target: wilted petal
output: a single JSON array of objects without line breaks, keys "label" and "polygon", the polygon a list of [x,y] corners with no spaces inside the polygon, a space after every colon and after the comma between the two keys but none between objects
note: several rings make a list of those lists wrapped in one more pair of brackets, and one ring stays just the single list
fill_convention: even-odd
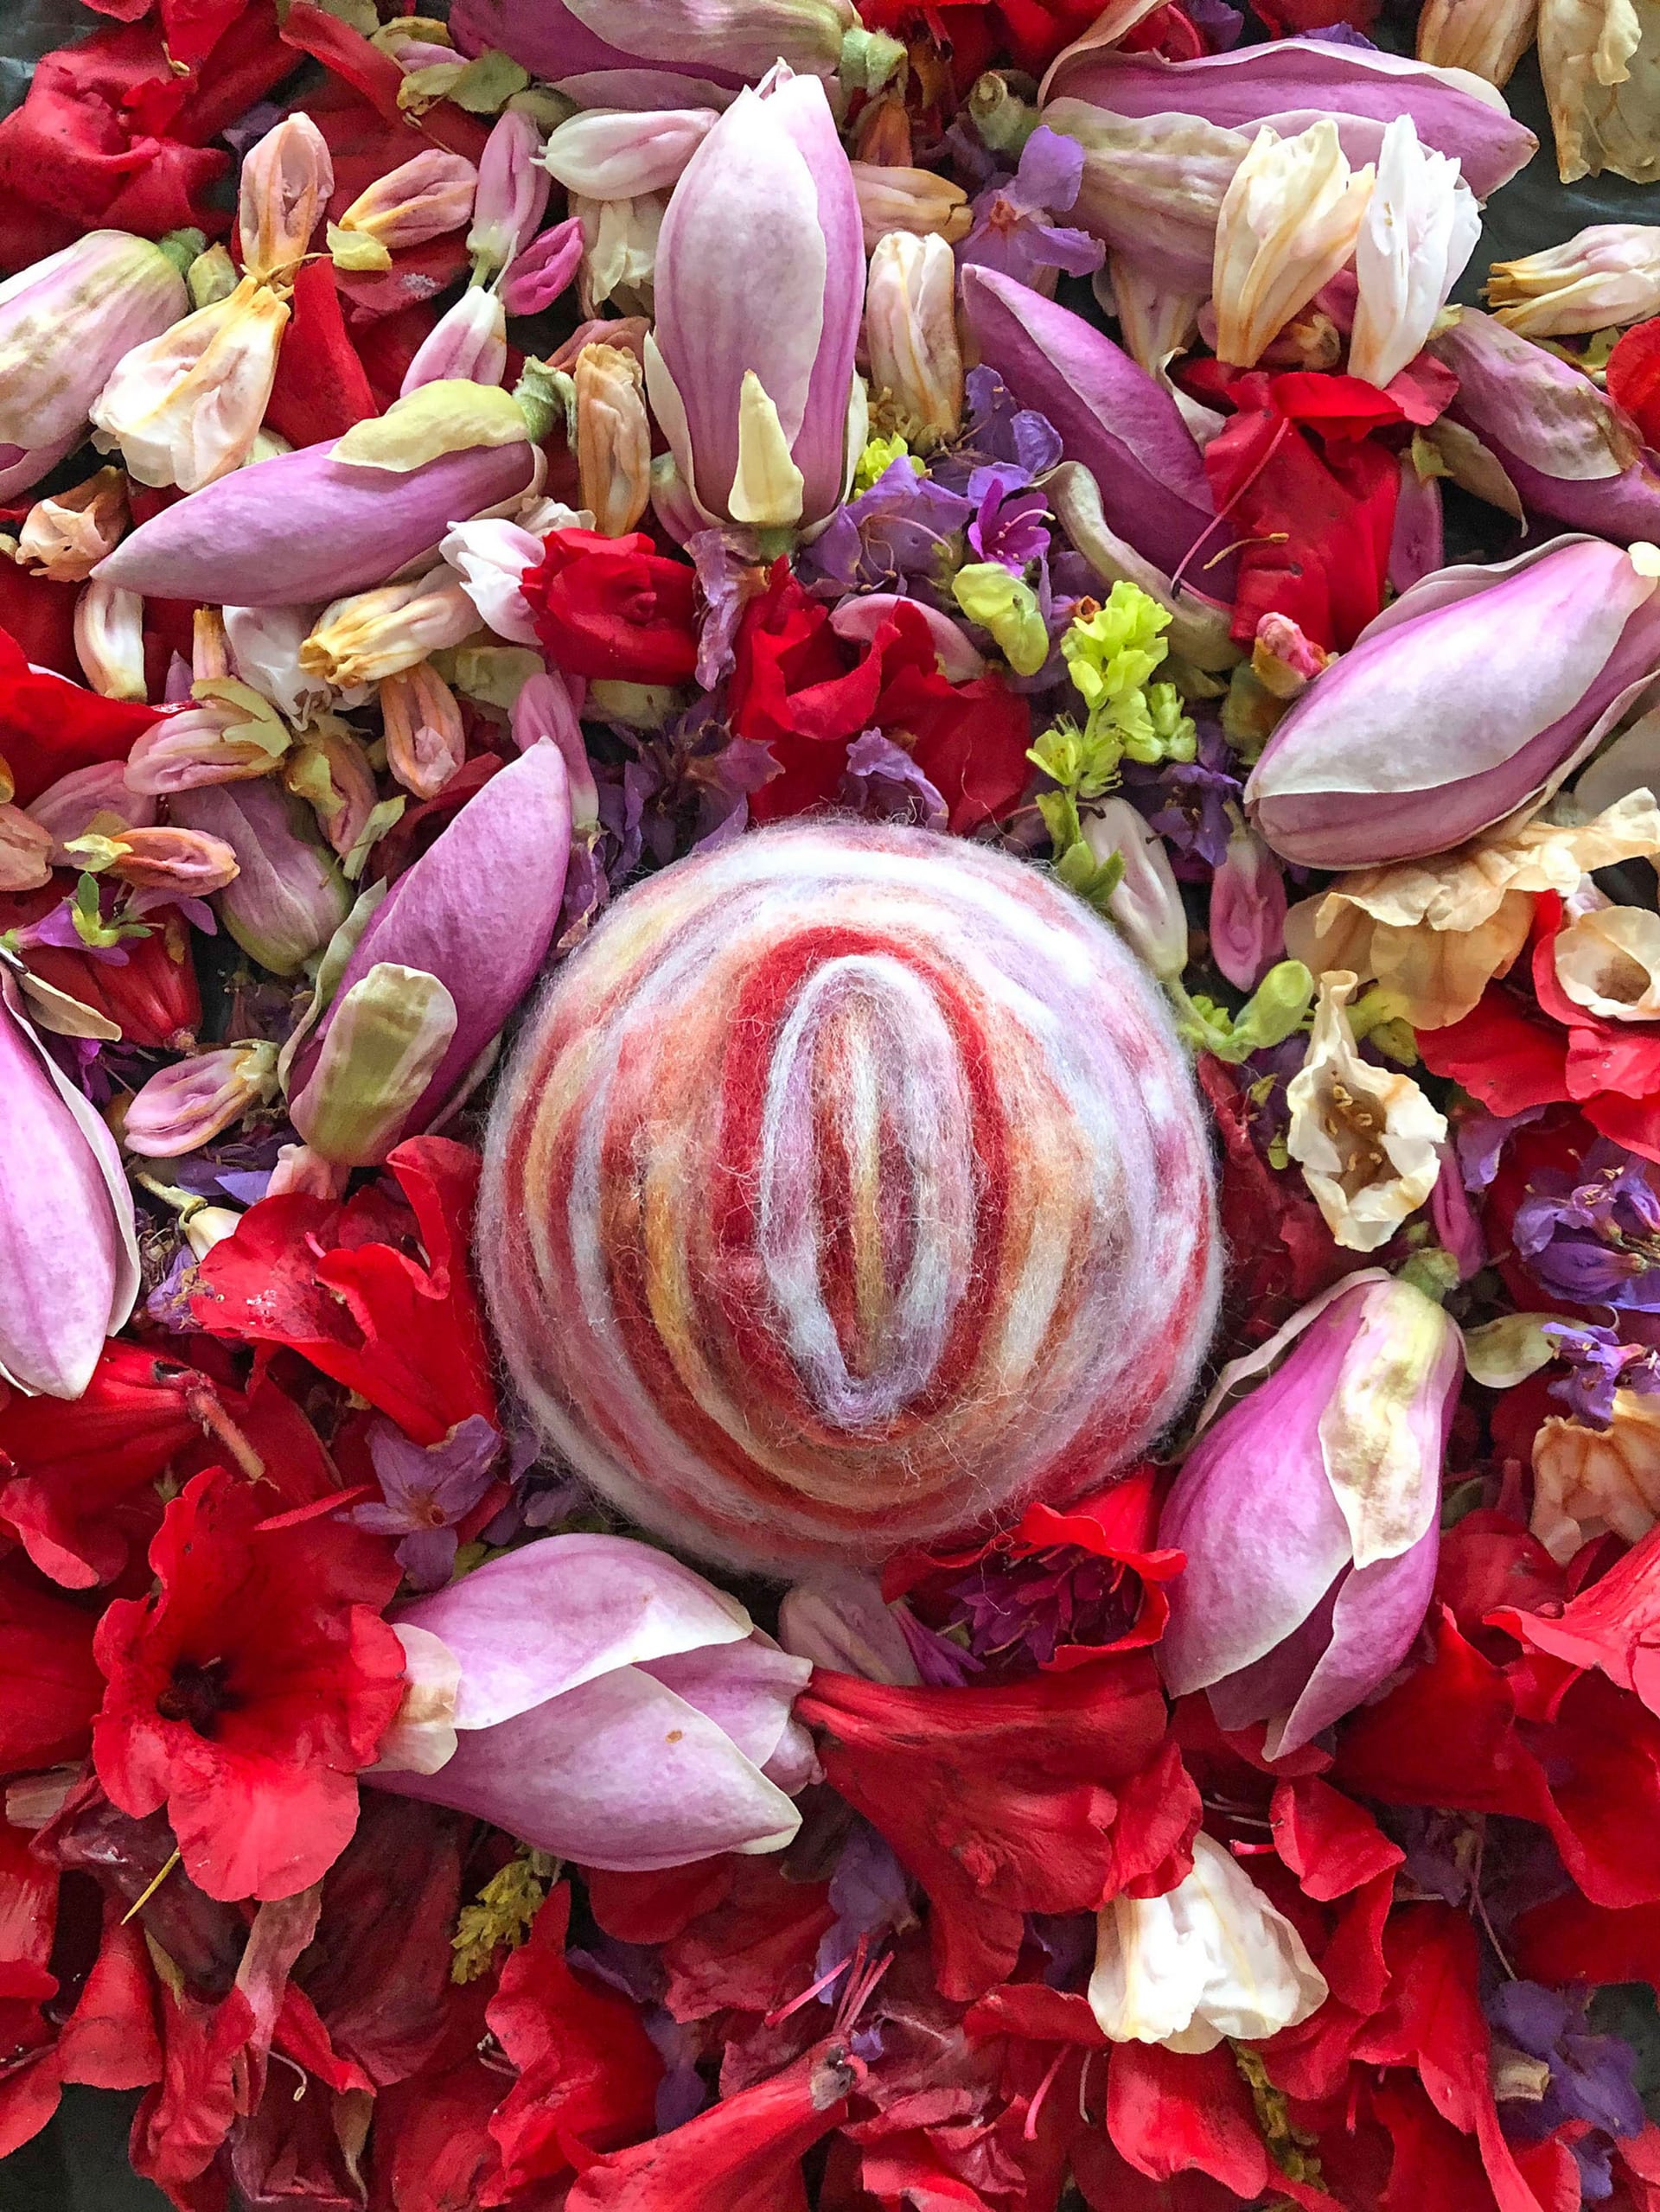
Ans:
[{"label": "wilted petal", "polygon": [[1611,1425],[1603,1431],[1571,1419],[1554,1417],[1544,1421],[1535,1439],[1532,1457],[1535,1487],[1530,1529],[1555,1559],[1565,1564],[1586,1544],[1610,1531],[1628,1545],[1638,1542],[1660,1518],[1660,1399],[1625,1390],[1616,1391]]},{"label": "wilted petal", "polygon": [[1228,188],[1218,219],[1213,283],[1219,358],[1237,367],[1252,367],[1280,332],[1350,257],[1373,184],[1370,169],[1351,175],[1334,122],[1325,118],[1286,141],[1266,124],[1258,132]]},{"label": "wilted petal", "polygon": [[442,566],[408,583],[387,585],[334,602],[328,607],[299,650],[300,667],[339,689],[374,682],[412,667],[432,653],[460,643],[477,628],[476,609],[452,571]]},{"label": "wilted petal", "polygon": [[1589,226],[1560,245],[1492,266],[1485,292],[1500,322],[1527,338],[1562,336],[1633,323],[1660,312],[1660,226],[1633,223],[1611,223]]},{"label": "wilted petal", "polygon": [[897,424],[914,449],[925,452],[960,430],[964,393],[964,370],[955,319],[955,266],[948,245],[939,237],[917,237],[902,230],[878,238],[872,254],[866,290],[865,330],[873,390],[891,405]]},{"label": "wilted petal", "polygon": [[1539,61],[1554,128],[1560,177],[1565,184],[1609,170],[1638,183],[1651,182],[1660,175],[1660,43],[1644,10],[1631,0],[1540,0],[1538,28]]},{"label": "wilted petal", "polygon": [[489,386],[500,386],[508,360],[505,310],[502,302],[492,290],[476,287],[467,291],[448,309],[415,353],[400,386],[400,397],[405,397],[425,384],[448,379],[465,379]]},{"label": "wilted petal", "polygon": [[180,268],[159,247],[120,231],[95,229],[68,247],[0,283],[0,445],[61,456],[84,435],[90,409],[121,357],[163,332],[186,311],[189,301]]},{"label": "wilted petal", "polygon": [[1660,1019],[1660,916],[1646,909],[1616,905],[1599,908],[1577,916],[1554,940],[1554,957],[1557,979],[1567,998],[1600,1019],[1625,1022]]},{"label": "wilted petal", "polygon": [[577,358],[574,372],[579,494],[584,507],[596,516],[595,527],[604,535],[620,537],[633,530],[650,501],[651,431],[643,396],[643,372],[634,354],[604,344],[584,345]]},{"label": "wilted petal", "polygon": [[345,1166],[367,1166],[383,1160],[402,1136],[450,1048],[458,1024],[456,1003],[442,982],[425,972],[380,962],[332,1001],[327,1034],[303,1088],[290,1098],[290,1116],[303,1141],[319,1157]]},{"label": "wilted petal", "polygon": [[326,141],[309,116],[297,112],[287,117],[260,139],[245,156],[240,176],[239,228],[244,269],[248,276],[265,282],[277,276],[290,277],[303,257],[335,187],[332,163]]},{"label": "wilted petal", "polygon": [[453,776],[465,758],[465,732],[456,696],[428,662],[407,671],[381,680],[379,693],[388,768],[397,781],[419,799],[435,797]]},{"label": "wilted petal", "polygon": [[383,249],[381,259],[363,265],[386,266],[391,250],[415,246],[466,226],[472,217],[478,174],[472,163],[461,156],[435,147],[427,149],[372,182],[330,226],[330,245],[340,258],[340,233]]},{"label": "wilted petal", "polygon": [[123,1123],[123,1138],[128,1151],[146,1157],[173,1157],[192,1151],[227,1130],[252,1107],[268,1102],[276,1093],[276,1046],[264,1042],[234,1044],[181,1061],[153,1074],[127,1104]]},{"label": "wilted petal", "polygon": [[1446,1139],[1446,1121],[1408,1075],[1373,1067],[1361,1059],[1344,1008],[1357,986],[1353,974],[1339,972],[1324,975],[1306,1059],[1287,1087],[1288,1148],[1337,1242],[1352,1251],[1374,1252],[1427,1199],[1440,1173],[1436,1147]]},{"label": "wilted petal", "polygon": [[1540,0],[1427,0],[1418,22],[1416,49],[1420,60],[1442,68],[1464,70],[1478,76],[1498,89],[1503,87],[1535,39]]},{"label": "wilted petal", "polygon": [[10,803],[0,804],[0,892],[19,892],[41,888],[51,880],[54,840],[50,832],[32,819],[29,813]]},{"label": "wilted petal", "polygon": [[576,114],[553,130],[543,156],[547,172],[566,189],[597,201],[624,200],[673,189],[693,154],[718,119],[714,109],[679,109],[656,112],[591,112]]},{"label": "wilted petal", "polygon": [[143,483],[195,491],[240,467],[247,458],[273,388],[278,347],[291,310],[278,294],[249,277],[227,297],[199,310],[121,359],[90,411],[108,444],[118,446],[128,470]]},{"label": "wilted petal", "polygon": [[1088,1996],[1097,2022],[1112,2041],[1152,2043],[1178,2052],[1197,2053],[1216,2048],[1225,2037],[1258,2042],[1306,2018],[1325,2001],[1329,1989],[1293,1924],[1274,1909],[1225,1847],[1202,1832],[1195,1838],[1193,1870],[1173,1890],[1151,1899],[1117,1898],[1098,1915],[1096,1956]]},{"label": "wilted petal", "polygon": [[481,156],[472,221],[466,245],[477,269],[488,277],[510,264],[535,233],[546,210],[550,193],[550,177],[541,161],[544,142],[533,117],[511,108],[498,117]]},{"label": "wilted petal", "polygon": [[112,467],[101,469],[79,485],[42,499],[29,510],[18,537],[18,564],[55,582],[83,581],[118,542],[130,522],[124,475]]},{"label": "wilted petal", "polygon": [[73,634],[77,659],[90,687],[102,697],[141,702],[148,697],[143,631],[144,602],[138,595],[95,577],[86,583],[77,601],[73,619]]},{"label": "wilted petal", "polygon": [[1376,178],[1355,244],[1358,297],[1350,347],[1350,372],[1382,387],[1419,353],[1442,306],[1472,255],[1480,233],[1480,214],[1456,160],[1422,147],[1409,117],[1401,117],[1387,127],[1377,162]]}]

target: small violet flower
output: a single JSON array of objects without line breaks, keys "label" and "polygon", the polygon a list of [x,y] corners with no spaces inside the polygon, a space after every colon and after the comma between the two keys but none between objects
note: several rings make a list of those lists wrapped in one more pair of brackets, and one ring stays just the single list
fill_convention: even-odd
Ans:
[{"label": "small violet flower", "polygon": [[1629,1390],[1642,1395],[1660,1394],[1660,1351],[1638,1344],[1621,1343],[1615,1328],[1547,1322],[1542,1324],[1542,1333],[1555,1343],[1558,1356],[1568,1363],[1569,1374],[1549,1386],[1550,1394],[1566,1404],[1575,1420],[1605,1430],[1613,1422],[1616,1390]]},{"label": "small violet flower", "polygon": [[1660,1197],[1643,1163],[1606,1139],[1590,1148],[1578,1170],[1542,1169],[1535,1173],[1516,1215],[1513,1235],[1516,1250],[1540,1285],[1551,1296],[1579,1304],[1604,1304],[1644,1311],[1660,1310]]},{"label": "small violet flower", "polygon": [[424,1448],[415,1444],[389,1420],[377,1418],[368,1431],[367,1445],[384,1502],[359,1504],[348,1517],[354,1526],[375,1533],[401,1536],[395,1555],[411,1584],[424,1590],[439,1588],[450,1579],[458,1546],[455,1527],[476,1507],[488,1488],[502,1441],[498,1431],[482,1415],[472,1415],[454,1427],[439,1444]]},{"label": "small violet flower", "polygon": [[1074,207],[1082,182],[1085,152],[1077,142],[1041,125],[1025,143],[1016,173],[986,188],[973,201],[974,225],[957,249],[960,264],[989,266],[1052,296],[1058,272],[1086,276],[1102,265],[1106,248],[1085,231],[1056,224],[1052,217]]}]

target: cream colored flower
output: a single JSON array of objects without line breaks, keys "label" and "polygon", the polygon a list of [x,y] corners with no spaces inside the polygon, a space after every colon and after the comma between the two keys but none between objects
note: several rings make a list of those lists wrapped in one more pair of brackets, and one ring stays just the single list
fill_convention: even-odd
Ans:
[{"label": "cream colored flower", "polygon": [[1660,7],[1652,0],[1541,0],[1538,35],[1541,68],[1555,133],[1559,173],[1564,183],[1609,171],[1642,183],[1660,179]]},{"label": "cream colored flower", "polygon": [[643,395],[643,371],[635,354],[604,343],[591,343],[581,348],[574,366],[578,476],[582,505],[594,513],[597,531],[616,538],[632,531],[650,502],[651,429]]},{"label": "cream colored flower", "polygon": [[73,636],[77,657],[89,686],[105,698],[143,702],[147,697],[143,630],[144,601],[139,595],[94,578],[85,585],[77,601],[73,618]]},{"label": "cream colored flower", "polygon": [[1535,1437],[1532,1457],[1536,1488],[1530,1531],[1556,1560],[1566,1563],[1587,1540],[1611,1532],[1631,1544],[1641,1539],[1660,1517],[1660,1399],[1619,1389],[1615,1393],[1612,1425],[1603,1431],[1562,1417],[1547,1418]]},{"label": "cream colored flower", "polygon": [[1341,967],[1377,982],[1403,1000],[1402,1017],[1416,1030],[1446,1027],[1471,1011],[1491,979],[1507,972],[1525,944],[1536,892],[1571,896],[1586,873],[1626,859],[1660,854],[1660,810],[1646,788],[1632,793],[1582,826],[1567,826],[1537,818],[1427,860],[1344,873],[1323,896],[1301,902],[1286,916],[1286,949],[1316,972]]},{"label": "cream colored flower", "polygon": [[1418,354],[1481,233],[1479,211],[1456,159],[1421,145],[1412,118],[1402,115],[1387,125],[1376,165],[1376,176],[1354,245],[1358,296],[1350,347],[1350,372],[1382,388]]},{"label": "cream colored flower", "polygon": [[1373,1067],[1360,1057],[1344,1008],[1357,986],[1354,973],[1339,972],[1323,975],[1309,1048],[1303,1067],[1286,1087],[1290,1119],[1287,1144],[1337,1243],[1347,1249],[1369,1253],[1386,1243],[1401,1223],[1427,1200],[1440,1171],[1438,1147],[1446,1140],[1446,1124],[1415,1082],[1403,1074]]},{"label": "cream colored flower", "polygon": [[335,602],[327,608],[298,651],[300,668],[340,689],[379,681],[416,666],[433,653],[459,643],[480,626],[476,609],[453,571],[442,565],[414,582],[385,586]]},{"label": "cream colored flower", "polygon": [[584,317],[593,318],[606,302],[613,303],[625,315],[650,314],[657,240],[670,196],[665,193],[646,194],[622,200],[598,200],[574,192],[568,195],[569,210],[581,223],[584,252],[578,277],[578,298]]},{"label": "cream colored flower", "polygon": [[291,310],[276,291],[246,277],[230,296],[198,310],[123,357],[90,411],[103,450],[118,447],[129,473],[144,484],[195,491],[244,463],[259,430],[274,382],[279,344]]},{"label": "cream colored flower", "polygon": [[1581,914],[1557,935],[1554,949],[1557,979],[1567,998],[1600,1019],[1623,1022],[1651,1021],[1660,1017],[1660,915],[1645,909],[1611,905]]},{"label": "cream colored flower", "polygon": [[1499,322],[1529,339],[1579,334],[1633,323],[1660,312],[1660,226],[1633,222],[1591,225],[1561,245],[1515,260],[1494,264],[1484,291]]},{"label": "cream colored flower", "polygon": [[40,499],[30,510],[19,533],[17,557],[19,564],[54,582],[83,582],[120,539],[130,520],[124,475],[119,469],[108,466],[73,488]]},{"label": "cream colored flower", "polygon": [[1178,2053],[1198,2054],[1215,2049],[1226,2037],[1258,2041],[1309,2018],[1325,2000],[1329,1990],[1293,1925],[1274,1908],[1229,1852],[1203,1832],[1195,1837],[1193,1870],[1172,1891],[1151,1899],[1115,1898],[1098,1914],[1096,1960],[1087,1995],[1096,2021],[1111,2041],[1154,2043]]},{"label": "cream colored flower", "polygon": [[895,230],[879,238],[871,257],[866,295],[865,334],[874,392],[888,400],[896,425],[914,449],[927,451],[960,429],[964,392],[964,368],[956,326],[954,257],[942,238]]},{"label": "cream colored flower", "polygon": [[1536,36],[1540,0],[1427,0],[1417,25],[1417,58],[1437,67],[1462,68],[1483,78],[1497,88],[1502,88]]},{"label": "cream colored flower", "polygon": [[1223,200],[1217,224],[1213,275],[1218,357],[1235,367],[1251,367],[1283,328],[1350,259],[1373,183],[1372,167],[1351,173],[1334,123],[1327,117],[1286,140],[1266,124],[1259,128]]}]

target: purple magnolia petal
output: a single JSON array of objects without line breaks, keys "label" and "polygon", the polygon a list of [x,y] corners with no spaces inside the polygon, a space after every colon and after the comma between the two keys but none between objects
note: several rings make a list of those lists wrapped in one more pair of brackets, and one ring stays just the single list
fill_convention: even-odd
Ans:
[{"label": "purple magnolia petal", "polygon": [[[1172,64],[1157,54],[1076,47],[1060,58],[1044,83],[1044,97],[1081,99],[1115,114],[1138,118],[1179,112],[1246,132],[1268,121],[1286,137],[1323,115],[1362,119],[1381,128],[1399,114],[1410,116],[1424,144],[1460,159],[1464,177],[1484,201],[1523,168],[1538,148],[1534,134],[1511,116],[1502,97],[1465,73],[1443,71],[1407,57],[1306,38],[1290,38]],[[1373,158],[1377,141],[1343,133],[1350,161]]]},{"label": "purple magnolia petal", "polygon": [[754,1764],[763,1769],[777,1750],[789,1721],[795,1699],[805,1686],[813,1670],[811,1662],[783,1651],[757,1633],[741,1645],[711,1646],[640,1663],[642,1668],[718,1724]]},{"label": "purple magnolia petal", "polygon": [[753,1625],[741,1604],[653,1546],[601,1533],[552,1536],[486,1564],[456,1584],[405,1609],[398,1617],[439,1636],[460,1662],[463,1678],[456,1723],[464,1731],[491,1727],[613,1671],[703,1648],[739,1642],[750,1635]]},{"label": "purple magnolia petal", "polygon": [[533,1846],[591,1866],[624,1871],[651,1871],[730,1852],[780,1849],[797,1832],[801,1816],[790,1800],[743,1754],[717,1724],[639,1667],[622,1666],[498,1724],[464,1731],[453,1757],[431,1776],[401,1771],[373,1777],[380,1787],[453,1807],[500,1826]]},{"label": "purple magnolia petal", "polygon": [[[1172,398],[1107,336],[1080,317],[994,270],[969,266],[961,273],[964,305],[983,357],[1018,401],[1039,411],[1059,434],[1066,456],[1082,462],[1097,480],[1108,526],[1168,576],[1175,575],[1202,540],[1215,532],[1215,509],[1201,455]],[[1214,590],[1223,590],[1220,568],[1210,578]]]},{"label": "purple magnolia petal", "polygon": [[374,587],[439,541],[449,528],[527,489],[532,480],[536,450],[527,442],[451,452],[406,473],[335,463],[331,443],[321,443],[239,469],[159,513],[128,536],[93,571],[98,578],[150,597],[176,598],[215,605],[273,607],[331,601]]}]

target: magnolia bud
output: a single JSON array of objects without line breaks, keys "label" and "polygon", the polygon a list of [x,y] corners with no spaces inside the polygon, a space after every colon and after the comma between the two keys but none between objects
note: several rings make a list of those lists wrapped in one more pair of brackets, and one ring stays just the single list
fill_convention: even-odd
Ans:
[{"label": "magnolia bud", "polygon": [[463,156],[435,148],[421,152],[369,185],[329,229],[329,246],[338,265],[351,269],[371,270],[390,266],[391,250],[417,245],[462,227],[472,216],[478,172]]},{"label": "magnolia bud", "polygon": [[400,385],[400,396],[406,396],[425,384],[457,379],[490,386],[500,386],[508,361],[505,308],[498,296],[486,288],[469,289],[447,310],[416,352]]},{"label": "magnolia bud", "polygon": [[77,601],[73,620],[73,637],[78,660],[91,688],[106,698],[144,701],[147,697],[143,635],[143,599],[137,594],[93,578],[85,585]]},{"label": "magnolia bud", "polygon": [[476,610],[453,571],[442,565],[412,583],[388,585],[339,600],[329,606],[299,650],[300,666],[338,689],[382,679],[414,666],[432,653],[460,643],[480,626]]},{"label": "magnolia bud", "polygon": [[642,392],[643,373],[635,355],[609,345],[591,344],[582,348],[575,365],[578,475],[582,505],[594,513],[597,530],[612,538],[628,534],[643,514],[650,498],[651,431]]},{"label": "magnolia bud", "polygon": [[1267,968],[1284,955],[1287,905],[1282,871],[1275,857],[1255,832],[1242,823],[1234,828],[1223,859],[1212,877],[1209,912],[1209,929],[1213,959],[1224,977],[1238,989],[1252,991]]},{"label": "magnolia bud", "polygon": [[419,799],[430,799],[441,791],[461,766],[465,756],[465,734],[456,696],[427,661],[381,680],[378,691],[386,749],[386,764],[396,781]]},{"label": "magnolia bud", "polygon": [[123,1133],[126,1151],[148,1158],[176,1157],[195,1150],[224,1131],[252,1108],[267,1103],[275,1095],[277,1047],[267,1042],[234,1044],[178,1061],[151,1076],[126,1106]]},{"label": "magnolia bud", "polygon": [[385,1158],[445,1057],[458,1025],[456,1003],[444,983],[429,972],[390,963],[376,963],[335,1003],[319,1055],[303,1088],[290,1102],[290,1119],[313,1151],[342,1165],[367,1165]]},{"label": "magnolia bud", "polygon": [[501,115],[493,127],[480,159],[472,225],[466,242],[477,270],[489,277],[510,264],[534,234],[546,208],[552,179],[541,163],[542,137],[533,117],[511,109]]},{"label": "magnolia bud", "polygon": [[239,228],[244,269],[248,277],[267,282],[277,277],[290,277],[303,256],[335,185],[329,145],[309,116],[298,112],[285,118],[258,142],[245,156],[240,178]]},{"label": "magnolia bud", "polygon": [[955,320],[955,267],[951,251],[942,238],[894,231],[878,239],[870,262],[865,304],[865,333],[873,387],[891,397],[899,430],[914,448],[923,451],[956,434],[961,426],[965,376]]},{"label": "magnolia bud", "polygon": [[1485,291],[1500,322],[1530,339],[1567,335],[1636,322],[1660,313],[1660,226],[1612,223],[1588,226],[1561,245],[1518,259],[1493,264]]},{"label": "magnolia bud", "polygon": [[1096,861],[1105,863],[1117,851],[1125,872],[1107,902],[1109,916],[1140,958],[1164,980],[1180,975],[1187,961],[1189,930],[1185,912],[1163,838],[1149,828],[1144,818],[1127,799],[1104,799],[1082,821],[1085,841]]},{"label": "magnolia bud", "polygon": [[97,230],[0,284],[0,445],[53,452],[53,462],[84,435],[90,407],[123,354],[165,329],[187,310],[188,295],[178,265],[161,247],[116,230]]},{"label": "magnolia bud", "polygon": [[303,831],[308,818],[301,806],[268,780],[191,789],[170,801],[174,819],[221,839],[235,854],[240,872],[220,895],[219,911],[232,936],[252,959],[278,975],[292,975],[327,942],[347,915],[351,899],[337,866]]}]

